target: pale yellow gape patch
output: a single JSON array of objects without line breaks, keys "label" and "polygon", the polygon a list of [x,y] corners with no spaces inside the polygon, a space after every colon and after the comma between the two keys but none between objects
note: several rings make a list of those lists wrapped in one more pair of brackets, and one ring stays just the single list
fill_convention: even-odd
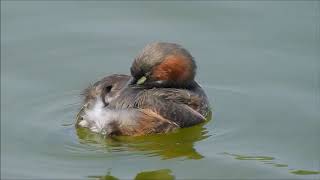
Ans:
[{"label": "pale yellow gape patch", "polygon": [[143,76],[137,81],[137,85],[140,85],[144,83],[147,79],[145,76]]}]

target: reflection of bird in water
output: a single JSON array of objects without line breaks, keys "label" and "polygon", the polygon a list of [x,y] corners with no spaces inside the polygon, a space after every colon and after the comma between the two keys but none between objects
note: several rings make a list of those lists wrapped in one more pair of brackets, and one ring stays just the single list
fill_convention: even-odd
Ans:
[{"label": "reflection of bird in water", "polygon": [[[173,172],[169,169],[159,169],[161,170],[148,171],[144,171],[140,172],[135,176],[134,180],[146,180],[150,179],[155,180],[155,179],[160,180],[171,180],[175,179],[174,175],[170,174]],[[116,180],[120,179],[112,175],[110,171],[108,171],[107,175],[103,176],[89,176],[89,178],[96,178],[100,180]]]},{"label": "reflection of bird in water", "polygon": [[208,100],[203,90],[194,79],[196,71],[196,65],[190,53],[179,45],[170,43],[152,43],[145,47],[141,53],[135,59],[131,67],[131,73],[132,77],[124,75],[114,75],[106,77],[89,88],[84,92],[85,98],[84,105],[79,114],[77,124],[78,127],[85,127],[94,132],[97,132],[111,136],[114,135],[126,135],[135,136],[147,134],[160,133],[169,132],[178,128],[189,127],[206,121],[206,118],[210,113]]},{"label": "reflection of bird in water", "polygon": [[105,151],[117,152],[121,151],[142,152],[148,156],[158,156],[164,159],[180,158],[195,159],[200,159],[204,157],[197,152],[194,146],[195,142],[201,141],[209,136],[203,124],[200,124],[195,126],[187,128],[180,129],[172,133],[165,134],[159,135],[154,135],[133,137],[129,136],[117,136],[110,138],[105,138],[98,134],[90,132],[88,129],[80,128],[77,129],[77,133],[80,143],[89,144],[97,144],[102,145]]}]

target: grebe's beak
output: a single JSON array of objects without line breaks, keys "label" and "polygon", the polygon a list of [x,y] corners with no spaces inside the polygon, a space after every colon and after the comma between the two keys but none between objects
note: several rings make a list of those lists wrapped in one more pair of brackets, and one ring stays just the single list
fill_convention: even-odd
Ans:
[{"label": "grebe's beak", "polygon": [[140,85],[144,83],[147,79],[145,76],[143,76],[137,81],[137,85]]}]

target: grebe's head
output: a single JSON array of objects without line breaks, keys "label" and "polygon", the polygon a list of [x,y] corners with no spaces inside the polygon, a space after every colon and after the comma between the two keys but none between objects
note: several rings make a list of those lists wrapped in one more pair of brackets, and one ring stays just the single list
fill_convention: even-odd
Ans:
[{"label": "grebe's head", "polygon": [[152,43],[146,46],[142,51],[135,59],[131,67],[131,74],[133,78],[132,84],[136,84],[141,86],[158,87],[185,87],[190,85],[194,82],[194,78],[196,73],[196,64],[191,55],[188,51],[178,44],[161,42],[155,42],[157,43]]},{"label": "grebe's head", "polygon": [[100,101],[106,106],[114,99],[118,97],[122,88],[126,86],[130,78],[130,76],[118,74],[114,74],[109,76],[108,76],[98,81],[84,90],[82,94],[84,96],[84,100],[83,104],[84,104],[88,107],[92,106],[99,101]]}]

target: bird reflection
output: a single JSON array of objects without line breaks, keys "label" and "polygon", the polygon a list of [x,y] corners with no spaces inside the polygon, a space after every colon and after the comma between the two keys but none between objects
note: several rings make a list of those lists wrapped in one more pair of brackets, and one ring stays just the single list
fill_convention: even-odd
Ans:
[{"label": "bird reflection", "polygon": [[193,159],[200,159],[204,157],[194,148],[194,143],[209,137],[208,133],[203,123],[192,127],[187,128],[183,128],[171,133],[165,134],[158,134],[154,135],[133,137],[131,136],[125,136],[105,137],[99,134],[93,133],[83,128],[78,128],[77,133],[80,143],[87,144],[103,146],[106,151],[117,152],[121,151],[140,152],[148,156],[158,156],[162,159],[182,158]]},{"label": "bird reflection", "polygon": [[[139,173],[135,176],[134,180],[144,180],[148,179],[159,180],[172,180],[176,178],[170,173],[172,173],[170,169],[159,169],[161,170],[149,171],[143,171]],[[89,176],[89,178],[92,178],[102,180],[118,180],[120,179],[112,175],[111,174],[110,170],[105,176]]]}]

